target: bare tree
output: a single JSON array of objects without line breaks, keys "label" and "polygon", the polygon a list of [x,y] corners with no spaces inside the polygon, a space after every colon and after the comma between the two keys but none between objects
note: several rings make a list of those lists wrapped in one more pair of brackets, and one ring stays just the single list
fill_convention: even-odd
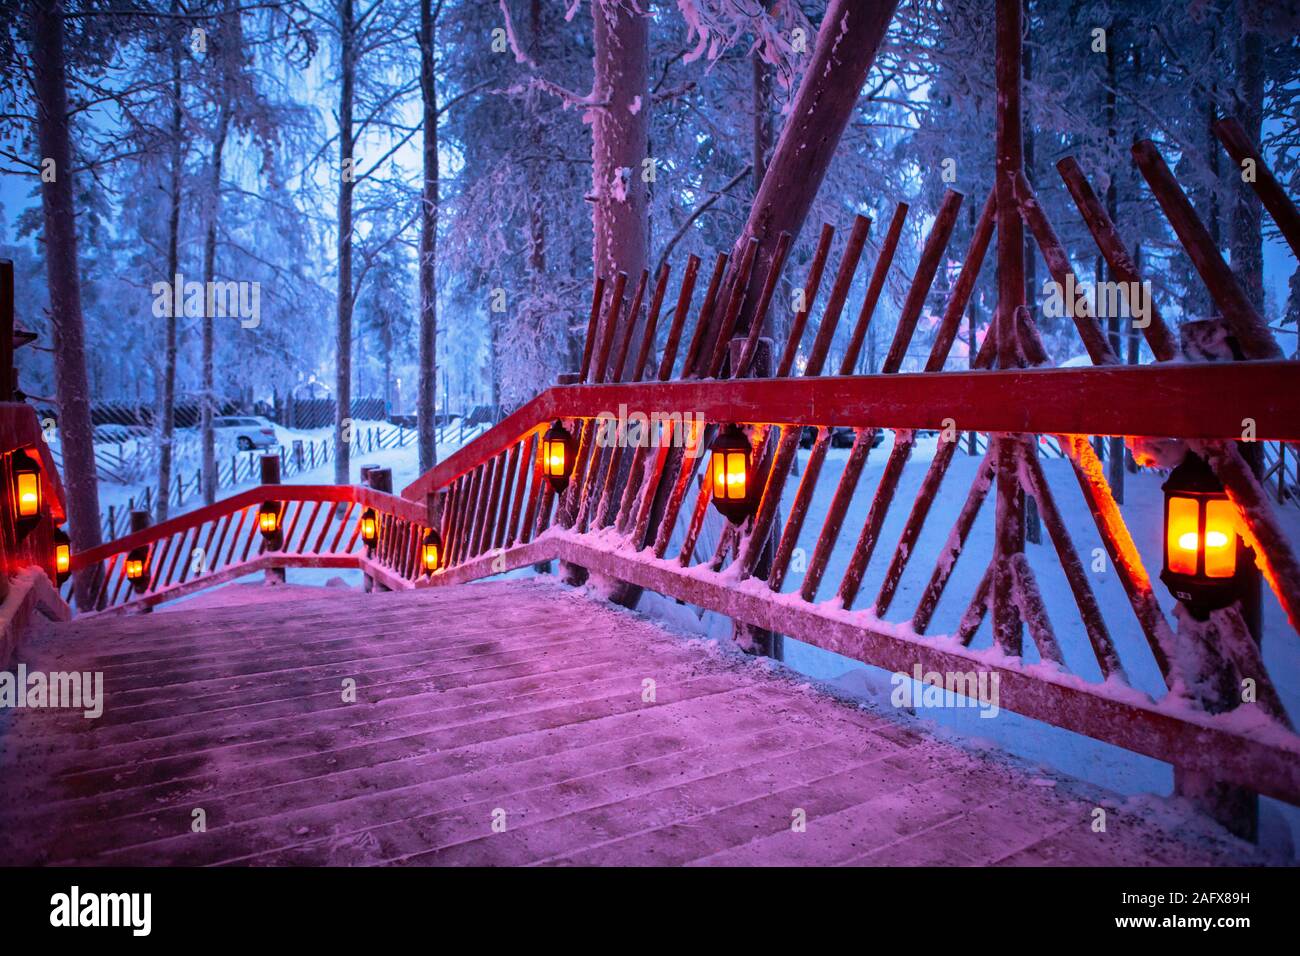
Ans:
[{"label": "bare tree", "polygon": [[[41,189],[47,276],[55,358],[55,376],[59,409],[58,421],[64,460],[64,485],[67,493],[70,535],[75,550],[86,550],[100,543],[98,491],[85,350],[85,335],[81,299],[64,42],[64,12],[62,0],[32,0],[30,11],[32,35],[33,86],[37,107],[36,119],[37,137],[42,158],[53,163],[51,176],[43,176]],[[95,581],[81,574],[77,583],[79,604],[86,605]]]}]

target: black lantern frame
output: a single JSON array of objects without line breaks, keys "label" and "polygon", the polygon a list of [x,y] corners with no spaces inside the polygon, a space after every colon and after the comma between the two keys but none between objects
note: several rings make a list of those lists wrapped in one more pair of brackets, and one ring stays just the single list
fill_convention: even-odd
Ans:
[{"label": "black lantern frame", "polygon": [[[541,447],[541,458],[543,474],[555,493],[562,493],[567,487],[574,470],[577,446],[576,439],[557,418],[543,436]],[[560,455],[558,465],[555,457],[558,451]]]}]

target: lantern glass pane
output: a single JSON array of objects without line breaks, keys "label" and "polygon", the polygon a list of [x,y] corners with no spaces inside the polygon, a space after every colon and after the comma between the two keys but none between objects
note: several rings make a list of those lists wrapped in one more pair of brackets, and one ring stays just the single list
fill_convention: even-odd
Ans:
[{"label": "lantern glass pane", "polygon": [[1217,499],[1206,502],[1205,539],[1205,576],[1216,578],[1230,577],[1234,574],[1236,566],[1236,510],[1229,500]]},{"label": "lantern glass pane", "polygon": [[544,450],[546,473],[553,476],[563,476],[565,467],[565,443],[560,440],[553,439],[544,442]]},{"label": "lantern glass pane", "polygon": [[434,545],[426,545],[424,549],[424,563],[426,570],[432,570],[436,569],[438,561],[438,548]]},{"label": "lantern glass pane", "polygon": [[735,451],[727,453],[727,498],[732,499],[744,499],[746,495],[746,473],[747,455],[742,451]]},{"label": "lantern glass pane", "polygon": [[714,496],[726,498],[726,464],[724,451],[713,454],[711,461],[712,465],[712,481]]},{"label": "lantern glass pane", "polygon": [[1200,541],[1199,514],[1199,501],[1193,498],[1171,496],[1168,501],[1167,518],[1167,562],[1170,572],[1193,575],[1197,573],[1197,559]]},{"label": "lantern glass pane", "polygon": [[68,571],[70,567],[70,547],[64,544],[56,545],[56,569],[58,573],[64,573]]},{"label": "lantern glass pane", "polygon": [[38,515],[40,502],[39,487],[39,475],[29,472],[25,472],[17,474],[17,485],[18,513],[19,517],[32,517]]}]

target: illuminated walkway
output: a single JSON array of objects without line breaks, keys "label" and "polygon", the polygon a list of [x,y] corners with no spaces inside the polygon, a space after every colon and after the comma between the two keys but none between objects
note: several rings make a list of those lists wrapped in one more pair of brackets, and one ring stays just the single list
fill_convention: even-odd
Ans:
[{"label": "illuminated walkway", "polygon": [[[543,580],[376,594],[290,588],[281,604],[187,606],[159,613],[47,626],[25,642],[20,659],[33,671],[99,670],[104,673],[106,709],[97,721],[66,710],[14,710],[0,717],[0,863],[73,862],[103,864],[682,864],[989,864],[993,863],[1214,864],[1251,861],[1245,845],[1216,836],[1209,824],[1169,809],[1151,821],[1115,797],[935,740],[909,718],[870,712],[794,682],[766,663],[738,660]],[[1093,832],[1094,807],[1107,806],[1106,833]]]}]

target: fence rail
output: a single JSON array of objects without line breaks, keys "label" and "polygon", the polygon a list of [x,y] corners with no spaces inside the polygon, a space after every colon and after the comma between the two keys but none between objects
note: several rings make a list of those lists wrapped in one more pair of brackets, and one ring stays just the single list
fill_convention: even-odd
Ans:
[{"label": "fence rail", "polygon": [[[278,448],[283,477],[290,478],[329,463],[335,458],[335,441],[330,437],[298,441]],[[416,440],[417,431],[399,425],[358,428],[353,436],[352,455],[358,456],[384,450],[405,448]],[[217,461],[217,491],[259,480],[259,458],[266,452],[259,450],[234,452]],[[137,494],[130,496],[126,508],[109,505],[100,511],[104,539],[110,540],[126,533],[129,528],[129,511],[136,509],[152,511],[157,499],[156,485],[145,485]],[[177,474],[169,495],[169,507],[180,508],[200,495],[202,486],[201,468]],[[435,433],[435,442],[439,447],[454,443],[458,447],[484,429],[483,425],[466,425],[463,418],[440,426]],[[111,472],[106,471],[103,462],[114,459],[111,453],[97,449],[100,481],[104,481]],[[61,456],[55,454],[55,460],[62,467]]]}]

